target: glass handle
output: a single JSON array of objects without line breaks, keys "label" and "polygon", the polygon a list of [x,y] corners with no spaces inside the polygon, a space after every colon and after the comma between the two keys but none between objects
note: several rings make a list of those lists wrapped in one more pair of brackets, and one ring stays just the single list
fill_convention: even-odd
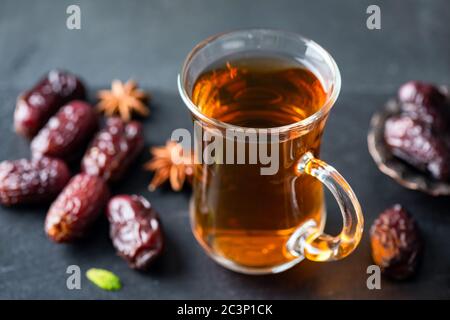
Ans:
[{"label": "glass handle", "polygon": [[333,167],[322,161],[315,158],[311,152],[306,152],[297,164],[297,171],[298,175],[305,174],[311,175],[320,181],[331,191],[338,203],[343,217],[343,228],[339,235],[333,236],[323,233],[322,228],[317,226],[316,222],[312,220],[308,221],[294,233],[288,243],[288,248],[299,256],[303,256],[313,261],[331,261],[338,260],[347,256],[355,249],[361,238],[363,230],[363,217],[360,205],[352,189],[346,181]]}]

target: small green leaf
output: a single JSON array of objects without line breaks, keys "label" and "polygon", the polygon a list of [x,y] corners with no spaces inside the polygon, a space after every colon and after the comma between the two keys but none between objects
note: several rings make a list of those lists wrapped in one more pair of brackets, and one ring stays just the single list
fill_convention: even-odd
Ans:
[{"label": "small green leaf", "polygon": [[121,285],[120,278],[113,273],[105,269],[91,268],[86,273],[86,277],[92,282],[103,290],[114,291],[121,289]]}]

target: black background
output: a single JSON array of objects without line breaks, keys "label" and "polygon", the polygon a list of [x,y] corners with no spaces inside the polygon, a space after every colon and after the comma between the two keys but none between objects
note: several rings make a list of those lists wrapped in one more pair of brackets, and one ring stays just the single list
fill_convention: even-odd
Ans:
[{"label": "black background", "polygon": [[[322,157],[337,168],[348,180],[357,194],[364,210],[366,225],[364,237],[356,251],[347,259],[332,263],[314,263],[306,261],[282,274],[266,276],[247,276],[234,273],[220,267],[207,257],[196,243],[189,228],[187,207],[190,190],[177,194],[164,189],[151,193],[145,189],[152,175],[142,171],[141,166],[150,157],[146,151],[127,178],[114,192],[140,193],[147,197],[160,212],[167,239],[167,251],[147,275],[133,271],[115,254],[108,237],[108,228],[105,221],[100,221],[89,238],[75,245],[56,245],[47,240],[42,228],[46,208],[9,209],[0,208],[0,298],[30,298],[109,299],[134,298],[153,299],[176,298],[223,299],[370,298],[450,298],[450,199],[436,198],[404,189],[378,171],[367,150],[366,136],[370,115],[393,95],[400,84],[413,78],[450,85],[450,13],[448,1],[326,1],[322,0],[310,1],[229,1],[185,0],[157,1],[0,1],[0,160],[29,156],[28,144],[12,132],[12,122],[15,99],[20,92],[34,84],[45,72],[54,67],[61,67],[82,75],[94,96],[96,90],[108,87],[112,79],[135,79],[152,94],[152,116],[145,122],[147,147],[163,144],[174,128],[191,126],[189,115],[176,91],[176,78],[184,58],[194,45],[208,36],[219,32],[250,27],[274,28],[295,31],[315,40],[333,55],[341,70],[343,82],[342,93],[330,116],[324,139]],[[380,211],[396,202],[404,204],[417,219],[427,242],[423,264],[417,277],[402,284],[382,279],[382,290],[369,291],[366,286],[366,267],[371,264],[368,236],[369,226]],[[66,287],[66,267],[72,264],[78,264],[83,272],[92,266],[111,269],[122,278],[124,286],[120,292],[104,292],[93,286],[83,276],[82,289],[70,291]],[[369,4],[381,5],[382,30],[369,31],[366,27],[366,9]],[[66,9],[69,4],[80,4],[82,15],[82,30],[66,29]],[[328,231],[335,232],[340,229],[340,217],[333,202],[329,201]]]}]

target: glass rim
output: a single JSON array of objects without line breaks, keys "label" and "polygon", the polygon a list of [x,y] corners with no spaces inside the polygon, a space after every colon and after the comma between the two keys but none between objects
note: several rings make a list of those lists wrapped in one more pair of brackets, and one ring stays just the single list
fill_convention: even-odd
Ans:
[{"label": "glass rim", "polygon": [[[181,71],[178,75],[177,80],[178,89],[182,99],[192,114],[200,120],[213,126],[225,129],[244,130],[252,129],[261,130],[268,130],[271,132],[277,132],[282,133],[297,130],[305,130],[328,114],[335,103],[340,92],[341,86],[341,78],[339,69],[333,57],[321,46],[314,41],[294,32],[273,29],[256,28],[252,29],[242,29],[220,33],[209,37],[199,43],[190,51],[183,64]],[[319,53],[329,67],[333,75],[331,91],[323,105],[316,112],[301,120],[287,125],[275,127],[263,128],[255,128],[240,126],[221,121],[206,115],[195,105],[187,91],[184,83],[185,77],[189,64],[196,54],[210,43],[223,37],[243,32],[251,33],[254,32],[268,32],[283,35],[288,35],[303,43],[308,47],[312,47]]]}]

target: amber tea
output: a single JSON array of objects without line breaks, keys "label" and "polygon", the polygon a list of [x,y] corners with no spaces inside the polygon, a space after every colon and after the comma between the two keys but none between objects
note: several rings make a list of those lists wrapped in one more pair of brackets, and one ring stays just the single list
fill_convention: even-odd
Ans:
[{"label": "amber tea", "polygon": [[[309,151],[319,156],[320,140],[324,121],[318,123],[308,132],[280,142],[278,150],[279,170],[273,175],[261,175],[260,164],[227,164],[197,165],[194,181],[194,196],[192,212],[192,222],[195,235],[205,248],[217,256],[242,266],[261,269],[282,265],[296,258],[286,248],[286,243],[295,230],[307,220],[312,219],[320,225],[323,208],[323,195],[321,183],[310,175],[299,176],[295,174],[295,166],[302,153]],[[250,128],[275,128],[295,123],[312,115],[322,107],[327,97],[320,81],[314,73],[296,60],[280,56],[248,53],[227,57],[217,61],[200,74],[193,87],[192,101],[202,113],[209,117],[233,125]]]}]

